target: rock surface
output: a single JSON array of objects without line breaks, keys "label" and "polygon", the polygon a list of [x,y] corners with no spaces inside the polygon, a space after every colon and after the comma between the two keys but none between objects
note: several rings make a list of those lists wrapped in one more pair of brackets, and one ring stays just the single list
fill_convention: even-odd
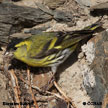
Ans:
[{"label": "rock surface", "polygon": [[[87,108],[93,108],[101,108],[101,105],[97,105],[92,106],[93,105],[87,105],[89,101],[90,102],[98,102],[102,103],[104,95],[108,92],[107,88],[108,88],[107,76],[108,72],[107,66],[108,64],[108,54],[107,50],[108,46],[108,31],[104,31],[103,33],[99,34],[98,34],[94,37],[86,44],[82,46],[82,52],[85,53],[86,56],[82,58],[79,58],[79,60],[73,63],[73,65],[65,70],[64,72],[60,74],[60,77],[58,82],[62,88],[67,94],[68,96],[72,98],[72,99],[75,103],[76,106],[82,108],[86,107]],[[73,58],[69,58],[72,60],[73,62]],[[84,101],[86,105],[84,107]]]}]

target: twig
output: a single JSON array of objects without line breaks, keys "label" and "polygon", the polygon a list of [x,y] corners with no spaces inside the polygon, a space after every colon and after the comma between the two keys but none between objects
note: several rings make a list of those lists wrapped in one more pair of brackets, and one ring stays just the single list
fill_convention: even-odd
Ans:
[{"label": "twig", "polygon": [[106,94],[105,94],[102,105],[102,108],[106,108],[106,107],[108,103],[108,93]]},{"label": "twig", "polygon": [[67,108],[69,108],[69,104],[70,105],[68,101]]},{"label": "twig", "polygon": [[34,101],[35,107],[38,108],[39,108],[35,97],[32,90],[30,78],[30,71],[31,70],[27,69],[27,73],[29,84],[29,88],[32,95],[32,97]]},{"label": "twig", "polygon": [[37,101],[44,102],[50,101],[51,100],[55,98],[55,96],[44,96],[40,95],[36,97]]},{"label": "twig", "polygon": [[47,91],[43,92],[41,89],[36,86],[32,85],[32,89],[33,88],[37,90],[42,93],[46,93],[47,94],[52,95],[58,98],[63,99],[63,97],[56,93],[54,93]]},{"label": "twig", "polygon": [[[42,93],[55,96],[56,97],[61,99],[65,99],[63,97],[56,93],[53,93],[48,91],[44,91],[39,88],[39,87],[32,85],[31,86],[34,90],[35,89],[41,93]],[[28,83],[27,84],[27,80],[26,82],[20,75],[20,78],[23,82],[29,86],[31,85]]]},{"label": "twig", "polygon": [[17,106],[15,107],[20,108],[21,108],[20,103],[20,101],[19,97],[20,99],[19,95],[20,89],[19,91],[18,81],[13,69],[10,71],[9,72],[11,77],[11,81],[13,88],[13,89],[15,96],[16,102],[20,104]]},{"label": "twig", "polygon": [[63,96],[65,98],[67,102],[71,103],[74,108],[77,108],[70,98],[68,97],[67,96],[61,89],[55,81],[54,80],[54,85],[57,89]]},{"label": "twig", "polygon": [[30,108],[29,104],[28,106],[27,104],[26,108]]}]

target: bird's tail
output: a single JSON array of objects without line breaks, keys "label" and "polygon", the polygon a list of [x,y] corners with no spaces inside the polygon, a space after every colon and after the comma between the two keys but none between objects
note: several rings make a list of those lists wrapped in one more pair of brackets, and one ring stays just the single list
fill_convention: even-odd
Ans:
[{"label": "bird's tail", "polygon": [[100,20],[96,21],[95,23],[84,28],[83,30],[87,30],[94,31],[98,28],[102,27],[102,22],[100,22]]}]

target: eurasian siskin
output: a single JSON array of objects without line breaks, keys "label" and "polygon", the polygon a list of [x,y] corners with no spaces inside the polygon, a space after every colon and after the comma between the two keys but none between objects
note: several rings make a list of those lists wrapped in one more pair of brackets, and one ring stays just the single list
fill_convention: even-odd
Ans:
[{"label": "eurasian siskin", "polygon": [[14,57],[19,60],[22,61],[27,64],[34,67],[51,67],[52,71],[55,73],[57,69],[58,66],[65,61],[76,48],[80,40],[81,41],[83,39],[88,37],[92,35],[97,28],[100,27],[100,23],[98,22],[99,23],[95,23],[92,25],[87,27],[82,30],[69,32],[44,32],[40,34],[35,35],[28,38],[19,43],[15,46],[17,48],[15,52],[14,53]]}]

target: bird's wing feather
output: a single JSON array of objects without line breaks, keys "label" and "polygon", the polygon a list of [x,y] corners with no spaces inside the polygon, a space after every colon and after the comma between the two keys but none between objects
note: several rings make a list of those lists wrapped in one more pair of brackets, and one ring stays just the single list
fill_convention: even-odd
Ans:
[{"label": "bird's wing feather", "polygon": [[[30,57],[35,58],[37,59],[45,57],[55,53],[55,54],[59,52],[57,51],[63,50],[63,49],[71,47],[77,43],[81,40],[92,35],[97,28],[101,26],[99,22],[97,24],[97,22],[92,25],[85,28],[81,30],[76,31],[62,32],[55,32],[55,33],[53,32],[54,35],[52,35],[52,38],[47,41],[46,42],[41,50],[38,54],[32,56]],[[43,39],[42,41],[44,41]]]}]

